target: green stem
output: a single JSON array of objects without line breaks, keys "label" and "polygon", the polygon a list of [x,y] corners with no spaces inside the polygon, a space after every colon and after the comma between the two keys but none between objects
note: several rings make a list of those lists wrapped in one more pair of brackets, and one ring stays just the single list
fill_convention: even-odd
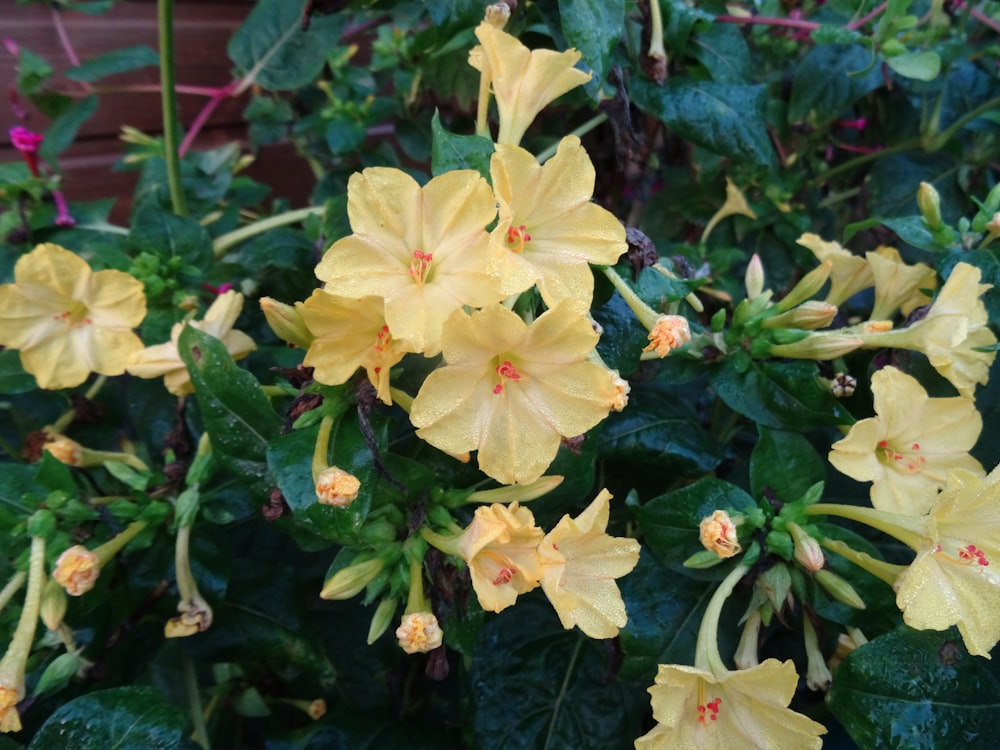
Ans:
[{"label": "green stem", "polygon": [[651,24],[650,31],[650,43],[647,56],[655,59],[666,60],[666,55],[663,38],[663,29],[662,14],[659,2],[655,1],[649,3]]},{"label": "green stem", "polygon": [[[602,112],[584,123],[569,133],[569,135],[574,135],[579,137],[589,132],[607,120],[607,115]],[[537,155],[537,160],[541,165],[555,154],[559,145],[559,141],[551,145],[542,151]]]},{"label": "green stem", "polygon": [[737,584],[751,568],[747,565],[741,564],[734,568],[720,584],[709,602],[702,619],[697,638],[694,666],[718,676],[722,675],[729,671],[722,660],[718,647],[718,627],[723,606]]},{"label": "green stem", "polygon": [[335,419],[329,415],[322,418],[316,440],[312,460],[312,475],[314,484],[321,473],[329,467],[329,447],[331,434]]},{"label": "green stem", "polygon": [[918,551],[928,542],[927,525],[927,518],[881,511],[874,508],[830,503],[818,503],[805,508],[807,515],[831,515],[849,519],[867,525],[891,536]]},{"label": "green stem", "polygon": [[187,652],[182,651],[182,661],[185,685],[193,729],[191,739],[206,750],[210,750],[210,742],[202,706],[199,686],[193,660]]},{"label": "green stem", "polygon": [[934,137],[930,145],[928,146],[927,151],[932,152],[936,151],[943,147],[952,137],[970,122],[985,113],[1000,107],[1000,98],[994,98],[970,111],[961,117],[944,130]]},{"label": "green stem", "polygon": [[313,215],[321,215],[326,209],[322,206],[313,206],[305,208],[288,211],[250,224],[217,237],[213,243],[213,251],[216,259],[221,258],[228,249],[245,240],[274,228],[299,222]]},{"label": "green stem", "polygon": [[161,84],[161,102],[164,138],[164,151],[170,195],[174,213],[182,217],[188,214],[182,189],[180,163],[178,150],[180,141],[178,129],[175,83],[175,73],[173,39],[173,0],[158,0],[158,20]]},{"label": "green stem", "polygon": [[915,138],[870,153],[864,154],[834,167],[806,183],[808,187],[815,187],[827,181],[837,175],[854,169],[867,163],[883,157],[897,153],[919,148],[923,145],[921,139]]},{"label": "green stem", "polygon": [[653,329],[659,316],[657,312],[650,308],[613,268],[602,266],[601,270],[631,309],[640,323],[648,330]]}]

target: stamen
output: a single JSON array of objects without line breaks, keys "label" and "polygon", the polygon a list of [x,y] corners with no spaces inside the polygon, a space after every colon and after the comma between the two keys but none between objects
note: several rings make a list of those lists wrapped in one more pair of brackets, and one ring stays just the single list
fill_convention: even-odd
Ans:
[{"label": "stamen", "polygon": [[416,283],[421,286],[426,280],[431,263],[433,259],[433,255],[417,249],[412,252],[413,260],[410,265],[409,273]]},{"label": "stamen", "polygon": [[942,547],[937,545],[933,554],[937,555],[951,562],[962,565],[969,566],[975,564],[985,567],[989,565],[989,561],[984,552],[980,551],[974,544],[970,544],[958,549],[957,558],[943,552]]},{"label": "stamen", "polygon": [[705,683],[700,681],[698,692],[698,698],[699,702],[697,706],[698,720],[699,724],[706,725],[708,721],[717,721],[721,703],[721,697],[716,697],[714,700],[706,702],[705,687]]},{"label": "stamen", "polygon": [[387,325],[383,325],[376,337],[376,341],[374,345],[375,350],[380,354],[385,352],[392,340],[392,338]]},{"label": "stamen", "polygon": [[512,568],[502,568],[492,582],[495,586],[509,583],[512,579],[516,572],[516,569]]},{"label": "stamen", "polygon": [[493,392],[496,396],[503,392],[504,383],[508,380],[521,380],[525,378],[509,360],[504,360],[501,364],[496,367],[496,371],[500,378],[500,382],[493,387]]},{"label": "stamen", "polygon": [[517,253],[523,252],[525,244],[532,239],[526,231],[525,225],[521,225],[517,227],[512,226],[508,228],[506,238],[507,243],[511,251]]}]

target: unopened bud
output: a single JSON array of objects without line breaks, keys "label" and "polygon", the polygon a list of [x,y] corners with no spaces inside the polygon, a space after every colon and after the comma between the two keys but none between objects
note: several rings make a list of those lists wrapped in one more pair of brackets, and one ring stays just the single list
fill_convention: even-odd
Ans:
[{"label": "unopened bud", "polygon": [[764,288],[765,278],[764,270],[759,255],[755,253],[751,258],[748,264],[745,274],[745,286],[747,299],[752,300],[761,294]]},{"label": "unopened bud", "polygon": [[838,601],[856,609],[865,609],[866,605],[853,587],[845,580],[838,575],[827,569],[822,569],[815,572],[814,576],[818,583],[832,596]]},{"label": "unopened bud", "polygon": [[838,307],[822,301],[808,300],[800,305],[763,321],[762,326],[769,329],[784,328],[807,330],[814,330],[828,326],[836,316],[838,311]]},{"label": "unopened bud", "polygon": [[497,2],[486,7],[484,20],[492,26],[498,29],[503,29],[510,18],[511,12],[510,6],[504,2]]},{"label": "unopened bud", "polygon": [[344,600],[354,597],[364,589],[381,571],[384,566],[383,560],[376,558],[362,562],[353,564],[338,571],[325,583],[320,593],[321,598],[331,600]]},{"label": "unopened bud", "polygon": [[67,610],[68,603],[66,591],[60,583],[51,577],[47,582],[42,592],[40,608],[40,618],[48,630],[52,631],[57,630],[62,623]]},{"label": "unopened bud", "polygon": [[91,590],[94,586],[99,576],[101,564],[97,555],[81,545],[75,545],[64,551],[57,560],[52,576],[55,581],[64,588],[69,595],[80,596]]},{"label": "unopened bud", "polygon": [[807,615],[803,620],[804,645],[807,657],[807,670],[806,679],[807,685],[811,690],[824,692],[828,690],[832,682],[832,675],[820,648],[817,635],[810,619]]},{"label": "unopened bud", "polygon": [[768,349],[771,356],[799,359],[826,360],[836,359],[859,348],[865,343],[862,338],[836,333],[815,333],[800,341],[794,343],[773,345]]},{"label": "unopened bud", "polygon": [[83,464],[83,460],[84,448],[77,442],[61,434],[50,434],[51,440],[43,445],[43,450],[49,453],[58,461],[69,466],[78,467]]},{"label": "unopened bud", "polygon": [[814,572],[823,568],[825,564],[825,556],[818,541],[807,533],[804,529],[794,522],[789,522],[786,527],[791,534],[794,545],[794,559],[807,570]]},{"label": "unopened bud", "polygon": [[330,466],[323,470],[316,478],[316,493],[319,504],[330,505],[340,508],[345,508],[352,504],[357,497],[361,484],[357,477],[335,466]]},{"label": "unopened bud", "polygon": [[190,598],[182,601],[178,605],[179,615],[171,619],[165,624],[164,633],[164,638],[172,638],[187,637],[206,630],[211,626],[213,619],[213,611],[206,601],[198,593]]},{"label": "unopened bud", "polygon": [[736,527],[728,513],[723,510],[715,510],[712,515],[703,519],[700,523],[700,540],[705,549],[715,554],[720,558],[730,558],[742,551],[739,542]]},{"label": "unopened bud", "polygon": [[563,475],[545,475],[531,483],[520,485],[512,485],[473,492],[466,499],[466,503],[495,503],[508,504],[512,502],[525,503],[543,496],[560,485],[564,480]]},{"label": "unopened bud", "polygon": [[400,646],[407,654],[425,653],[441,646],[443,639],[443,633],[435,616],[429,612],[414,612],[404,616],[395,633]]},{"label": "unopened bud", "polygon": [[269,297],[262,297],[259,302],[268,324],[278,337],[289,344],[306,350],[315,338],[306,325],[296,307],[280,302]]},{"label": "unopened bud", "polygon": [[822,264],[805,275],[787,295],[776,303],[776,307],[781,311],[790,310],[809,299],[819,292],[830,276],[833,265],[832,260],[826,260]]},{"label": "unopened bud", "polygon": [[654,351],[658,357],[664,357],[671,351],[684,345],[690,341],[691,335],[689,324],[685,317],[677,315],[663,315],[658,317],[648,335],[650,343],[643,351]]},{"label": "unopened bud", "polygon": [[396,600],[392,598],[385,598],[379,604],[375,611],[370,624],[367,640],[367,644],[371,645],[379,639],[389,627],[394,617],[398,605]]},{"label": "unopened bud", "polygon": [[933,185],[927,182],[921,182],[918,188],[917,195],[917,201],[918,207],[926,222],[929,229],[934,230],[942,226],[943,222],[940,210],[940,197],[938,192]]},{"label": "unopened bud", "polygon": [[[0,733],[9,733],[20,732],[22,728],[19,713],[16,706],[20,699],[18,688],[0,684]],[[23,691],[23,684],[20,689]]]},{"label": "unopened bud", "polygon": [[747,618],[738,646],[734,655],[734,661],[738,669],[749,669],[759,664],[758,643],[759,635],[762,619],[759,609],[755,609]]}]

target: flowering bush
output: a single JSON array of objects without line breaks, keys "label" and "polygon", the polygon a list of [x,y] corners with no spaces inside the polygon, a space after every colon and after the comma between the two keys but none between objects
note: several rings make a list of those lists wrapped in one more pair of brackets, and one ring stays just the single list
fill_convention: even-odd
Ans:
[{"label": "flowering bush", "polygon": [[[757,3],[752,6],[611,0],[416,3],[259,0],[228,46],[237,79],[215,91],[182,139],[175,116],[171,0],[159,0],[164,136],[123,128],[124,165],[142,170],[128,225],[109,224],[109,201],[66,204],[57,160],[88,112],[57,86],[51,67],[12,38],[4,45],[20,66],[12,101],[27,97],[52,119],[45,134],[28,121],[8,134],[24,161],[0,165],[0,643],[0,748],[198,747],[283,748],[839,748],[990,746],[1000,674],[990,656],[1000,638],[1000,439],[995,378],[999,220],[996,4]],[[240,172],[257,148],[287,139],[318,175],[311,207],[292,210]],[[226,97],[248,94],[249,141],[199,153],[190,148],[208,113]],[[88,97],[100,95],[102,76],[150,64],[151,49],[129,48],[72,69]],[[109,3],[70,3],[72,8],[100,13]]]}]

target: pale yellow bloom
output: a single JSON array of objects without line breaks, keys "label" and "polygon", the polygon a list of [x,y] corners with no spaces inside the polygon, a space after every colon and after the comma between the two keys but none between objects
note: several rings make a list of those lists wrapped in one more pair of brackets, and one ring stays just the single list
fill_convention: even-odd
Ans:
[{"label": "pale yellow bloom", "polygon": [[909,265],[904,262],[896,249],[888,246],[881,246],[874,252],[866,253],[866,258],[873,276],[875,291],[875,303],[870,316],[872,320],[890,320],[898,309],[905,316],[916,308],[929,303],[931,299],[921,289],[934,290],[937,285],[937,276],[935,270],[924,264]]},{"label": "pale yellow bloom", "polygon": [[429,612],[415,612],[403,616],[401,623],[395,633],[400,646],[407,654],[426,653],[442,645],[443,639],[443,632],[435,616]]},{"label": "pale yellow bloom", "polygon": [[552,307],[562,300],[568,300],[581,313],[589,310],[593,293],[593,277],[589,264],[612,265],[627,249],[624,227],[614,215],[591,201],[595,180],[595,171],[587,153],[576,136],[566,136],[560,143],[556,154],[541,167],[534,156],[518,146],[498,144],[491,161],[492,182],[499,206],[499,221],[490,238],[491,271],[498,279],[502,292],[507,295],[524,291],[536,284],[547,306]]},{"label": "pale yellow bloom", "polygon": [[335,466],[330,466],[319,473],[315,481],[317,499],[320,504],[343,508],[349,507],[357,497],[362,482],[353,475]]},{"label": "pale yellow bloom", "polygon": [[720,558],[730,558],[741,552],[741,545],[739,544],[736,526],[725,510],[715,510],[712,515],[702,519],[699,526],[701,543],[705,549],[714,553]]},{"label": "pale yellow bloom", "polygon": [[348,186],[348,212],[353,234],[334,243],[316,267],[316,276],[326,283],[324,290],[338,296],[359,299],[372,296],[384,298],[385,322],[394,338],[410,342],[414,350],[431,357],[440,351],[443,323],[453,311],[464,306],[479,307],[499,301],[503,297],[485,264],[489,237],[484,228],[496,217],[496,203],[489,185],[476,171],[453,170],[434,178],[421,188],[411,176],[397,169],[375,167],[351,176]]},{"label": "pale yellow bloom", "polygon": [[307,327],[302,317],[302,309],[303,303],[297,301],[294,306],[282,303],[270,297],[264,297],[259,300],[259,304],[270,327],[278,337],[294,347],[303,348],[309,348],[314,336]]},{"label": "pale yellow bloom", "polygon": [[995,469],[985,478],[963,470],[950,473],[947,485],[931,508],[926,520],[927,530],[915,560],[896,582],[897,602],[907,624],[918,629],[943,630],[956,624],[970,653],[990,658],[990,652],[1000,639],[1000,537],[1000,469]]},{"label": "pale yellow bloom", "polygon": [[391,404],[390,383],[390,371],[407,353],[415,350],[408,343],[394,337],[385,321],[383,298],[367,297],[352,299],[316,290],[300,309],[301,317],[313,337],[303,364],[314,369],[314,376],[317,381],[329,385],[339,385],[351,378],[359,367],[364,367],[371,383],[384,403]]},{"label": "pale yellow bloom", "polygon": [[518,144],[537,114],[552,101],[571,90],[590,81],[592,74],[574,68],[582,54],[574,49],[561,52],[550,50],[530,50],[515,37],[483,21],[474,32],[483,46],[471,50],[469,61],[474,68],[489,74],[499,114],[499,128],[497,142],[501,144]]},{"label": "pale yellow bloom", "polygon": [[142,348],[142,341],[131,331],[145,318],[146,304],[142,283],[126,273],[115,270],[92,271],[89,265],[74,253],[54,244],[41,244],[18,260],[14,268],[15,283],[0,285],[0,345],[19,350],[22,367],[35,377],[40,388],[57,389],[79,386],[93,371],[106,376],[123,374],[129,354]]},{"label": "pale yellow bloom", "polygon": [[858,481],[873,482],[870,493],[872,505],[878,509],[914,515],[926,513],[938,492],[945,484],[949,470],[959,468],[982,475],[983,468],[968,452],[975,444],[982,429],[982,419],[972,399],[964,397],[930,398],[917,380],[893,367],[886,367],[872,375],[875,417],[861,420],[853,425],[845,438],[833,444],[828,458],[835,468]]},{"label": "pale yellow bloom", "polygon": [[738,748],[817,750],[823,745],[819,735],[827,733],[824,726],[788,708],[799,680],[792,661],[767,660],[747,670],[727,671],[719,675],[694,667],[678,665],[660,665],[655,684],[648,689],[652,697],[653,717],[659,723],[652,731],[635,741],[636,750],[730,750]]},{"label": "pale yellow bloom", "polygon": [[564,628],[578,627],[591,638],[614,638],[627,621],[626,609],[615,579],[622,577],[634,568],[639,558],[639,543],[633,539],[612,537],[606,533],[611,495],[605,488],[575,520],[566,514],[543,539],[538,550],[542,563],[541,586],[556,611]]},{"label": "pale yellow bloom", "polygon": [[555,458],[562,438],[581,435],[603,419],[620,396],[606,369],[587,360],[598,339],[588,320],[563,302],[528,325],[520,317],[500,305],[492,305],[469,316],[459,310],[448,320],[443,339],[445,366],[429,374],[413,403],[410,416],[420,438],[453,455],[477,449],[480,470],[504,484],[529,483],[539,478]]},{"label": "pale yellow bloom", "polygon": [[858,292],[871,287],[874,283],[874,277],[867,260],[853,254],[838,243],[824,241],[817,234],[805,233],[796,242],[810,249],[820,262],[831,261],[832,267],[830,274],[830,289],[825,300],[833,305],[838,306]]},{"label": "pale yellow bloom", "polygon": [[75,545],[65,550],[57,560],[52,576],[55,581],[65,588],[67,593],[73,596],[81,596],[93,588],[100,574],[101,563],[97,554],[80,545]]},{"label": "pale yellow bloom", "polygon": [[19,702],[18,689],[0,684],[0,733],[20,732],[22,728],[19,713],[15,705]]},{"label": "pale yellow bloom", "polygon": [[642,351],[654,351],[661,358],[690,341],[691,335],[689,324],[685,317],[677,315],[663,315],[658,317],[648,335],[649,345]]},{"label": "pale yellow bloom", "polygon": [[232,329],[242,309],[244,298],[242,294],[230,290],[218,296],[206,312],[203,320],[178,323],[173,326],[169,342],[145,348],[129,357],[127,371],[133,375],[147,379],[163,376],[165,386],[169,392],[177,396],[189,394],[194,392],[189,373],[179,353],[178,346],[179,336],[187,324],[219,340],[235,360],[241,359],[257,348],[255,342],[245,333]]}]

